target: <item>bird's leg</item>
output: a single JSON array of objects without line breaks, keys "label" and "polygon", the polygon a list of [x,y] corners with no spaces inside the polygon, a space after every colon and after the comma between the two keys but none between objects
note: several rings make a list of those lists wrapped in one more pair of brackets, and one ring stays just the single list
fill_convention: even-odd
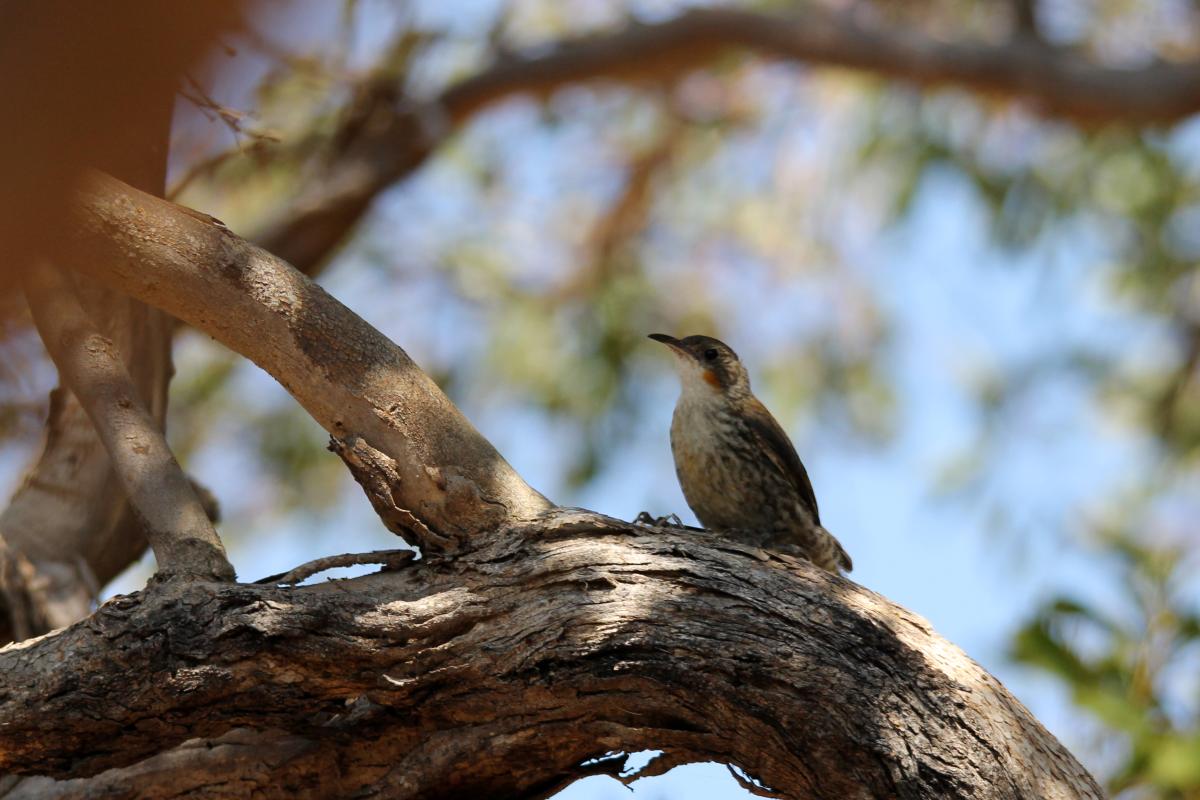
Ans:
[{"label": "bird's leg", "polygon": [[673,513],[659,517],[654,517],[644,510],[634,518],[633,523],[657,527],[661,527],[682,528],[686,527],[678,516]]}]

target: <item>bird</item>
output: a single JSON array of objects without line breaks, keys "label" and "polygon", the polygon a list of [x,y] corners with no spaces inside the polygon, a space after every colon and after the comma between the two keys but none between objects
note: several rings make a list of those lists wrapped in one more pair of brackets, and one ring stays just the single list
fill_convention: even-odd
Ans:
[{"label": "bird", "polygon": [[652,334],[648,337],[666,345],[674,357],[682,388],[671,422],[670,439],[677,476],[687,503],[705,529],[735,533],[740,541],[767,549],[801,555],[819,567],[836,574],[852,570],[852,560],[836,538],[821,526],[816,496],[806,470],[785,431],[752,392],[748,371],[731,347],[717,339],[697,334],[680,339],[664,334]]}]

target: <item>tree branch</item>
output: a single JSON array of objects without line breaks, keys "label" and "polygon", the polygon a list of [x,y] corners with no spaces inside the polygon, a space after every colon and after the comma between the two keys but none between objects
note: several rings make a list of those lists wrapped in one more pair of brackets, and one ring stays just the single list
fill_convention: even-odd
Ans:
[{"label": "tree branch", "polygon": [[[8,555],[22,555],[33,570],[29,575],[36,602],[26,609],[36,611],[38,624],[24,626],[33,636],[72,623],[89,614],[98,590],[140,556],[147,546],[141,522],[136,519],[86,412],[69,391],[61,388],[51,391],[42,452],[0,514],[0,534],[8,545]],[[142,401],[161,430],[165,419],[168,382],[171,374],[170,336],[174,323],[166,315],[81,277],[76,286],[88,315],[121,355]],[[4,626],[0,624],[0,643],[7,642]],[[215,504],[210,505],[210,518],[215,519]],[[9,606],[10,617],[17,610]]]},{"label": "tree branch", "polygon": [[1182,355],[1178,364],[1171,374],[1154,405],[1153,421],[1156,432],[1161,439],[1168,441],[1178,434],[1180,402],[1188,392],[1188,388],[1196,378],[1200,367],[1200,323],[1186,317],[1177,321],[1176,326],[1180,328],[1179,335],[1184,341]]},{"label": "tree branch", "polygon": [[663,23],[635,25],[613,33],[561,44],[548,54],[505,61],[449,89],[441,102],[456,125],[491,103],[518,92],[548,93],[568,84],[597,79],[663,81],[706,62],[721,50],[740,49],[775,58],[863,70],[925,86],[948,84],[1030,100],[1045,114],[1090,122],[1119,121],[1138,123],[1173,121],[1200,108],[1200,63],[1175,64],[1162,62],[1136,69],[1111,68],[1084,60],[1077,53],[1037,46],[1018,40],[998,45],[981,42],[947,43],[914,32],[871,26],[848,16],[807,7],[803,14],[784,16],[730,8],[698,8]]},{"label": "tree branch", "polygon": [[135,190],[110,177],[95,173],[82,186],[73,223],[74,267],[119,290],[166,311],[217,339],[270,372],[333,437],[355,454],[350,465],[389,528],[428,550],[455,549],[473,534],[509,520],[532,518],[552,505],[530,488],[401,349],[287,263],[235,236],[218,221]]},{"label": "tree branch", "polygon": [[59,371],[63,384],[69,387],[85,409],[144,528],[162,575],[185,575],[231,580],[234,575],[218,536],[193,488],[175,459],[153,417],[139,401],[134,384],[110,341],[99,333],[78,300],[69,277],[51,265],[42,262],[25,271],[22,283],[39,333]]},{"label": "tree branch", "polygon": [[[710,534],[641,528],[581,512],[558,512],[535,525],[502,532],[477,551],[361,578],[295,589],[194,583],[163,585],[107,603],[89,620],[62,632],[0,651],[0,672],[8,678],[0,702],[0,769],[76,778],[134,764],[194,737],[219,737],[238,727],[277,732],[294,743],[291,758],[272,760],[261,797],[292,797],[295,776],[332,763],[323,784],[337,797],[368,790],[395,797],[517,796],[569,779],[585,761],[618,749],[666,749],[672,763],[709,759],[736,764],[767,786],[792,797],[1100,798],[1095,782],[1001,685],[919,618],[845,579],[828,575],[803,562],[727,543]],[[138,788],[135,767],[126,790]]]},{"label": "tree branch", "polygon": [[[238,763],[226,739],[245,727],[256,732],[269,779],[253,785],[264,796],[289,796],[318,776],[323,793],[340,797],[364,790],[395,797],[539,796],[579,775],[590,761],[613,750],[655,747],[669,752],[664,764],[708,759],[736,764],[773,791],[801,797],[1101,797],[1095,782],[1002,686],[918,619],[855,585],[790,558],[732,544],[705,532],[649,530],[580,512],[555,510],[519,478],[401,351],[288,265],[242,241],[217,222],[96,174],[83,186],[69,230],[78,268],[207,331],[267,368],[322,422],[388,524],[429,549],[419,563],[360,579],[297,589],[174,581],[113,602],[71,629],[0,650],[0,770],[90,782],[45,786],[45,795],[144,794],[163,765],[180,764],[185,779],[164,788],[177,797],[226,786],[235,773],[201,779],[200,764]],[[224,755],[200,756],[197,737]],[[436,552],[445,538],[453,560]]]},{"label": "tree branch", "polygon": [[417,552],[410,550],[382,550],[365,553],[342,554],[322,557],[295,567],[286,572],[260,579],[255,583],[274,585],[298,585],[310,577],[331,569],[365,565],[380,565],[385,569],[395,569],[407,564],[415,558]]},{"label": "tree branch", "polygon": [[[5,243],[5,261],[0,267],[0,295],[10,283],[16,295],[20,273],[60,236],[65,207],[82,168],[101,168],[144,190],[162,192],[178,75],[204,53],[215,34],[236,28],[241,15],[239,0],[217,0],[189,8],[135,1],[83,6],[61,0],[46,0],[34,4],[2,3],[4,47],[0,47],[0,106],[10,111],[10,123],[0,130],[0,173],[5,175],[6,189],[0,201],[0,240]],[[86,414],[70,392],[60,389],[51,394],[43,450],[0,516],[0,532],[9,554],[26,562],[30,600],[24,609],[37,619],[0,628],[0,641],[6,641],[4,628],[22,628],[35,635],[86,617],[99,589],[145,552],[146,538]],[[174,322],[130,299],[79,279],[77,289],[87,314],[122,355],[140,399],[162,429],[171,372],[170,337]],[[0,601],[0,616],[16,616],[19,610]]]},{"label": "tree branch", "polygon": [[490,105],[519,94],[547,95],[565,86],[600,80],[619,82],[667,82],[706,64],[723,51],[742,50],[777,59],[861,70],[923,86],[953,84],[981,92],[1024,99],[1044,114],[1089,123],[1123,122],[1137,124],[1171,122],[1200,109],[1200,64],[1159,62],[1136,69],[1113,68],[1087,61],[1077,53],[1053,48],[1021,32],[1005,45],[980,42],[949,43],[909,31],[872,26],[809,4],[802,14],[781,15],[731,8],[697,8],[658,24],[633,24],[613,32],[560,43],[548,52],[504,59],[448,89],[430,102],[396,102],[397,87],[380,83],[374,90],[372,125],[361,125],[361,115],[345,121],[355,132],[333,137],[340,147],[254,241],[312,275],[352,229],[378,193],[417,168],[451,133]]},{"label": "tree branch", "polygon": [[1037,0],[1010,0],[1013,14],[1014,30],[1017,36],[1026,38],[1032,41],[1044,43],[1040,34],[1037,19]]}]

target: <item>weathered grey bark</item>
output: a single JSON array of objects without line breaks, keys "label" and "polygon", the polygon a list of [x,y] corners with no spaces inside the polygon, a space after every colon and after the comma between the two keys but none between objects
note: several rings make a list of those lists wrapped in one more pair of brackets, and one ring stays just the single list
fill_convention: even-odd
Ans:
[{"label": "weathered grey bark", "polygon": [[996,681],[911,615],[857,586],[787,558],[722,543],[708,534],[638,528],[584,513],[557,511],[518,477],[403,352],[286,264],[237,238],[217,222],[96,174],[83,188],[73,226],[79,268],[140,299],[168,309],[265,366],[334,434],[334,444],[390,527],[426,549],[427,558],[369,578],[299,589],[175,582],[114,601],[76,627],[0,650],[0,769],[72,780],[21,782],[23,796],[240,794],[338,796],[366,788],[388,797],[544,795],[581,774],[615,765],[578,765],[609,750],[657,747],[669,751],[663,766],[698,759],[736,762],[779,791],[795,797],[1100,797],[1092,778]]},{"label": "weathered grey bark", "polygon": [[183,575],[232,581],[234,574],[218,536],[193,486],[175,459],[158,424],[139,399],[137,389],[111,340],[100,334],[78,300],[71,276],[45,261],[26,270],[22,282],[39,333],[60,374],[60,378],[84,407],[156,556],[161,576]]},{"label": "weathered grey bark", "polygon": [[454,549],[475,534],[515,519],[529,519],[551,505],[526,483],[401,349],[285,262],[237,237],[214,219],[148,195],[97,172],[83,186],[72,227],[75,237],[73,266],[112,287],[166,311],[219,340],[269,371],[328,432],[386,523],[413,544],[436,550]]},{"label": "weathered grey bark", "polygon": [[[521,528],[500,530],[477,550],[362,578],[294,589],[195,583],[168,585],[109,602],[90,619],[64,631],[0,651],[5,690],[0,697],[0,769],[74,779],[100,773],[94,781],[42,785],[42,796],[94,797],[103,790],[147,796],[345,797],[364,790],[388,797],[507,797],[543,793],[579,774],[581,761],[615,750],[664,748],[669,764],[701,759],[735,763],[786,797],[1100,798],[1096,783],[999,683],[916,616],[847,580],[830,576],[804,562],[726,543],[712,534],[642,528],[582,512],[561,511]],[[136,764],[187,740],[232,736],[210,753],[200,742],[172,753],[169,773]],[[250,767],[238,742],[261,746],[262,759]],[[216,772],[213,764],[241,766]]]}]

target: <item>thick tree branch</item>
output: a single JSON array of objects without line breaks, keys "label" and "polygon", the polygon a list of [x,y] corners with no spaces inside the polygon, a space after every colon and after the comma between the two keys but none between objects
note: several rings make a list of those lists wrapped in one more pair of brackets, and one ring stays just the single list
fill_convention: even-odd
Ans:
[{"label": "thick tree branch", "polygon": [[[288,796],[319,779],[322,793],[339,797],[365,790],[393,797],[540,796],[581,774],[581,763],[616,749],[654,747],[669,751],[664,764],[713,759],[738,764],[774,790],[796,797],[1100,797],[1092,778],[998,683],[918,620],[875,595],[796,560],[730,544],[703,532],[652,531],[585,514],[557,511],[524,484],[400,350],[286,264],[242,241],[212,220],[95,174],[81,192],[71,229],[77,268],[208,331],[269,369],[334,435],[334,444],[391,527],[432,551],[421,562],[367,578],[297,589],[188,582],[155,586],[140,595],[115,601],[72,629],[0,650],[0,769],[73,781],[18,787],[50,796],[98,796],[94,792],[145,794],[149,784],[180,797],[208,792],[243,771],[202,779],[201,764],[239,763],[228,738],[249,727],[270,777],[252,783],[265,796]],[[178,765],[185,779],[163,786],[161,765]],[[454,559],[436,554],[443,541]]]},{"label": "thick tree branch", "polygon": [[111,341],[100,334],[77,299],[69,275],[43,262],[25,271],[22,283],[40,335],[60,373],[63,384],[70,388],[86,411],[141,522],[163,575],[185,575],[231,580],[234,574],[217,534],[191,484],[176,461],[155,419],[139,401],[135,387]]},{"label": "thick tree branch", "polygon": [[92,174],[81,191],[72,228],[76,233],[73,266],[121,291],[164,310],[211,335],[269,371],[337,441],[346,460],[390,528],[417,545],[437,550],[456,548],[464,538],[510,519],[527,519],[550,507],[550,502],[530,488],[401,349],[285,262],[237,237],[216,220],[137,191],[108,176]]},{"label": "thick tree branch", "polygon": [[1090,123],[1119,122],[1142,124],[1174,121],[1200,109],[1200,64],[1159,62],[1135,69],[1111,68],[1087,60],[1078,53],[1049,47],[1022,32],[1006,44],[944,42],[915,32],[877,26],[808,5],[801,14],[779,15],[732,8],[698,8],[661,23],[631,25],[613,32],[561,43],[548,52],[508,58],[453,86],[428,102],[397,102],[397,87],[381,82],[363,104],[373,107],[366,125],[361,114],[347,120],[348,130],[334,137],[339,147],[255,241],[311,275],[355,226],[376,195],[419,166],[448,135],[490,105],[518,94],[549,94],[563,87],[598,80],[621,82],[665,82],[703,65],[722,52],[739,49],[771,58],[862,70],[924,86],[952,84],[981,92],[1024,99],[1045,114]]},{"label": "thick tree branch", "polygon": [[[0,651],[0,673],[8,677],[0,702],[0,768],[72,779],[134,764],[194,737],[219,737],[239,727],[272,732],[291,754],[271,760],[272,780],[258,787],[263,797],[291,797],[295,778],[336,762],[323,779],[331,797],[369,789],[389,797],[514,796],[563,783],[587,760],[612,750],[653,747],[666,750],[672,764],[699,759],[735,763],[773,789],[792,797],[1100,798],[1100,790],[1083,769],[999,683],[915,616],[846,580],[830,576],[803,562],[725,543],[711,534],[646,529],[579,512],[554,512],[534,526],[504,532],[473,552],[357,579],[294,589],[191,583],[156,587],[106,604],[92,618],[65,631]],[[137,789],[136,766],[125,789]]]}]

